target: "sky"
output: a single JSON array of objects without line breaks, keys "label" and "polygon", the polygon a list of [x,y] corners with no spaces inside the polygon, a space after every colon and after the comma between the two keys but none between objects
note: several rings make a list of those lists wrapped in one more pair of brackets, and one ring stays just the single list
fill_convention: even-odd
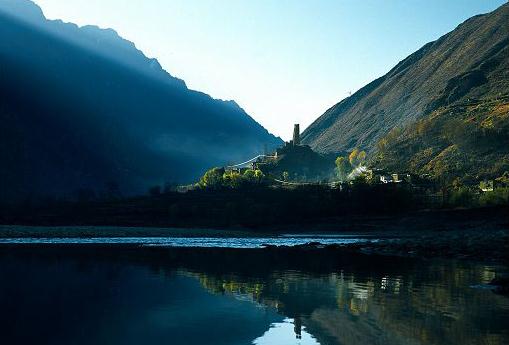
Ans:
[{"label": "sky", "polygon": [[148,56],[156,58],[169,73],[184,80],[189,88],[205,92],[216,98],[236,101],[249,114],[271,132],[287,140],[291,137],[294,123],[300,123],[304,129],[330,107],[376,78],[382,76],[400,61],[426,43],[442,36],[473,15],[490,12],[503,4],[504,0],[247,0],[35,0],[49,19],[60,19],[80,25],[90,24],[114,29],[123,37],[131,41]]}]

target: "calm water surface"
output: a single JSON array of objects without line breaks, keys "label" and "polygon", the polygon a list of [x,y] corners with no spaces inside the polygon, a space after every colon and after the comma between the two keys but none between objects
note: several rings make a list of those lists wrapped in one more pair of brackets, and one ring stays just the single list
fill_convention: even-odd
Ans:
[{"label": "calm water surface", "polygon": [[504,267],[446,261],[426,261],[345,254],[324,250],[298,251],[276,249],[164,248],[145,247],[124,249],[120,247],[66,246],[0,246],[0,344],[248,344],[273,345],[344,344],[509,344],[509,299],[495,294],[485,286],[496,274],[506,272]]}]

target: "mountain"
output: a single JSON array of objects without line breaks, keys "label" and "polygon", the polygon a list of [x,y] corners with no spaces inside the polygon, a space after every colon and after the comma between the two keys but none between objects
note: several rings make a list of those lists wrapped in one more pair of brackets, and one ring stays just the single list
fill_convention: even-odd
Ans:
[{"label": "mountain", "polygon": [[421,175],[426,175],[443,183],[449,184],[455,181],[460,184],[476,185],[482,180],[497,180],[504,184],[509,183],[509,97],[502,98],[475,100],[442,107],[414,123],[402,129],[397,128],[388,133],[378,144],[377,151],[372,160],[372,164],[380,168],[390,171],[408,171]]},{"label": "mountain", "polygon": [[268,148],[272,150],[283,142],[269,133],[234,102],[217,100],[203,93],[188,89],[183,81],[172,76],[161,67],[157,60],[148,58],[132,43],[122,38],[113,30],[91,26],[79,27],[73,24],[47,20],[38,6],[27,0],[0,0],[0,122],[0,201],[42,196],[66,196],[75,191],[87,189],[96,192],[114,189],[129,194],[144,192],[151,185],[169,182],[192,182],[209,167],[246,160]]},{"label": "mountain", "polygon": [[302,135],[304,143],[321,152],[334,153],[348,151],[358,147],[373,153],[377,151],[377,144],[394,128],[403,129],[419,121],[429,117],[436,111],[452,113],[442,108],[457,106],[461,104],[490,102],[498,100],[503,107],[509,94],[509,4],[505,4],[490,14],[474,16],[436,41],[429,43],[402,61],[385,75],[364,87],[354,94],[335,105],[318,118]]}]

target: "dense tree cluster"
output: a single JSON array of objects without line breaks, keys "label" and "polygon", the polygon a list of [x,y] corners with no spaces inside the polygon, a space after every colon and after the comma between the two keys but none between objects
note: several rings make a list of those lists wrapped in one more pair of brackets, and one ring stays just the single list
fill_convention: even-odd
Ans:
[{"label": "dense tree cluster", "polygon": [[347,181],[351,177],[350,175],[353,171],[355,169],[364,165],[365,161],[366,161],[367,155],[365,151],[361,151],[356,148],[349,155],[345,156],[340,156],[335,160],[336,169],[335,167],[336,177],[341,181]]},{"label": "dense tree cluster", "polygon": [[263,185],[266,181],[266,177],[262,171],[257,169],[235,170],[226,170],[223,168],[217,168],[217,167],[207,171],[203,176],[198,183],[198,186],[203,189],[209,189],[218,190],[226,188],[237,189],[247,186],[258,185]]}]

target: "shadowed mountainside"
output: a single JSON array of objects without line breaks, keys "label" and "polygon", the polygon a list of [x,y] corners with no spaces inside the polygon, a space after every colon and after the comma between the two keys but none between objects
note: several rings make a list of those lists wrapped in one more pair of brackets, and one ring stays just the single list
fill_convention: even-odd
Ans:
[{"label": "shadowed mountainside", "polygon": [[130,42],[123,39],[113,30],[88,26],[80,28],[73,24],[47,20],[38,6],[27,0],[0,0],[0,121],[0,200],[9,200],[46,195],[66,195],[80,189],[90,189],[99,192],[118,189],[127,194],[143,192],[151,185],[167,182],[189,182],[194,180],[209,167],[244,160],[263,151],[264,147],[273,148],[283,142],[269,133],[233,101],[216,100],[205,94],[188,89],[183,81],[173,77],[161,68],[157,60],[148,58]]},{"label": "shadowed mountainside", "polygon": [[441,107],[450,106],[473,99],[478,100],[490,100],[507,97],[509,93],[509,10],[508,3],[491,13],[473,17],[436,41],[429,43],[401,62],[384,76],[374,81],[334,106],[317,119],[302,135],[304,143],[321,152],[336,152],[349,151],[357,146],[372,152],[376,150],[376,144],[394,127],[404,127],[421,119]]}]

